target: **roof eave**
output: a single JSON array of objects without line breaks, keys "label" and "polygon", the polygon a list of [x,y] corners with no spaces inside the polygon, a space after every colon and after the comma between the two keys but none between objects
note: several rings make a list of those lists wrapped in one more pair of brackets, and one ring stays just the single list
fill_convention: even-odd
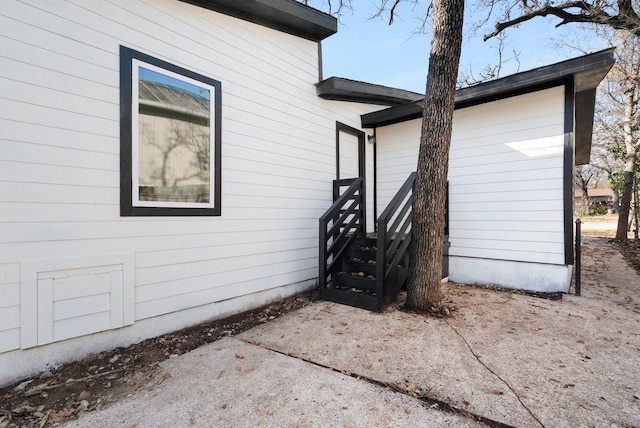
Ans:
[{"label": "roof eave", "polygon": [[390,106],[406,103],[424,98],[423,94],[416,93],[411,91],[342,78],[336,77],[332,77],[319,82],[316,86],[317,95],[324,99],[330,100],[343,101]]},{"label": "roof eave", "polygon": [[181,0],[181,1],[247,21],[310,40],[318,42],[336,33],[337,29],[337,21],[335,17],[293,0]]},{"label": "roof eave", "polygon": [[[456,109],[505,98],[539,89],[545,86],[552,86],[572,79],[574,83],[575,93],[587,92],[594,90],[607,73],[614,63],[613,48],[554,64],[515,74],[507,77],[457,90],[455,98]],[[423,103],[419,101],[403,105],[394,106],[387,109],[362,115],[361,119],[363,128],[372,128],[406,121],[421,117]]]}]

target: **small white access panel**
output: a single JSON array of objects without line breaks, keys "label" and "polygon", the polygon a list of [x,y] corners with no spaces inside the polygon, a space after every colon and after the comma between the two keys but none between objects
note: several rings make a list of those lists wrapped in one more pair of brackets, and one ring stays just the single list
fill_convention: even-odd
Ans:
[{"label": "small white access panel", "polygon": [[22,268],[21,329],[21,348],[26,348],[121,327],[134,323],[133,275],[133,256],[116,255],[107,257],[40,261],[25,263]]}]

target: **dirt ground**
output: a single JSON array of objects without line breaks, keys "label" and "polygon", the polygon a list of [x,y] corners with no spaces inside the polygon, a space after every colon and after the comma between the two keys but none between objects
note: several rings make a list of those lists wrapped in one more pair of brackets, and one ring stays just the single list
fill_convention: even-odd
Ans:
[{"label": "dirt ground", "polygon": [[581,235],[585,237],[611,238],[610,242],[616,246],[628,262],[640,273],[640,240],[635,240],[633,231],[629,232],[627,241],[622,241],[614,240],[618,218],[618,214],[608,214],[606,215],[600,215],[586,216],[581,218],[582,226],[582,231]]},{"label": "dirt ground", "polygon": [[[82,360],[65,365],[49,372],[43,372],[31,378],[23,380],[0,390],[0,428],[17,427],[36,427],[53,426],[57,422],[74,417],[80,413],[97,410],[133,394],[143,388],[149,389],[164,381],[166,376],[158,363],[192,350],[223,337],[237,334],[309,304],[314,298],[312,293],[306,293],[227,319],[215,321],[147,340],[126,348],[120,348],[98,354],[89,354]],[[585,253],[584,269],[590,275],[597,275],[597,269],[590,269],[589,261],[597,261],[599,248],[610,252],[612,247],[618,249],[640,274],[640,241],[631,241],[623,243],[604,237],[593,237],[598,233],[589,233],[588,244]],[[454,299],[445,303],[455,311],[456,303]]]},{"label": "dirt ground", "polygon": [[53,426],[57,422],[74,417],[81,412],[93,411],[131,395],[141,388],[149,388],[163,382],[165,376],[159,366],[160,362],[185,353],[226,336],[232,336],[309,304],[313,298],[313,293],[304,293],[230,318],[214,321],[146,340],[125,348],[120,347],[108,352],[87,355],[83,360],[67,364],[52,371],[46,371],[0,390],[0,428]]}]

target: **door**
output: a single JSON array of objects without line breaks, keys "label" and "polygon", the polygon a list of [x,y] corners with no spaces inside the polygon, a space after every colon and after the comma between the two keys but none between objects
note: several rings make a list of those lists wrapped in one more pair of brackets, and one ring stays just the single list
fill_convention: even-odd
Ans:
[{"label": "door", "polygon": [[364,231],[367,231],[367,215],[366,190],[367,184],[365,168],[366,163],[365,152],[365,133],[362,131],[339,122],[336,122],[336,180],[334,183],[334,202],[351,183],[341,181],[361,177],[365,182],[362,194],[362,201],[363,213],[362,226]]},{"label": "door", "polygon": [[336,154],[337,158],[336,163],[336,180],[361,177],[365,179],[365,133],[342,123],[336,121]]}]

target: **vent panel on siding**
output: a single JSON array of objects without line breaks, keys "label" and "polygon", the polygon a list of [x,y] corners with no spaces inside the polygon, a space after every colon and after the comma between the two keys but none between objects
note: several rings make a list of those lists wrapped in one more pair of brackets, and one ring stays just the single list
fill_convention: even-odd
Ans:
[{"label": "vent panel on siding", "polygon": [[21,348],[27,348],[117,328],[133,323],[133,264],[131,256],[107,256],[102,258],[45,261],[25,263],[23,267],[22,324],[32,328],[23,328]]}]

